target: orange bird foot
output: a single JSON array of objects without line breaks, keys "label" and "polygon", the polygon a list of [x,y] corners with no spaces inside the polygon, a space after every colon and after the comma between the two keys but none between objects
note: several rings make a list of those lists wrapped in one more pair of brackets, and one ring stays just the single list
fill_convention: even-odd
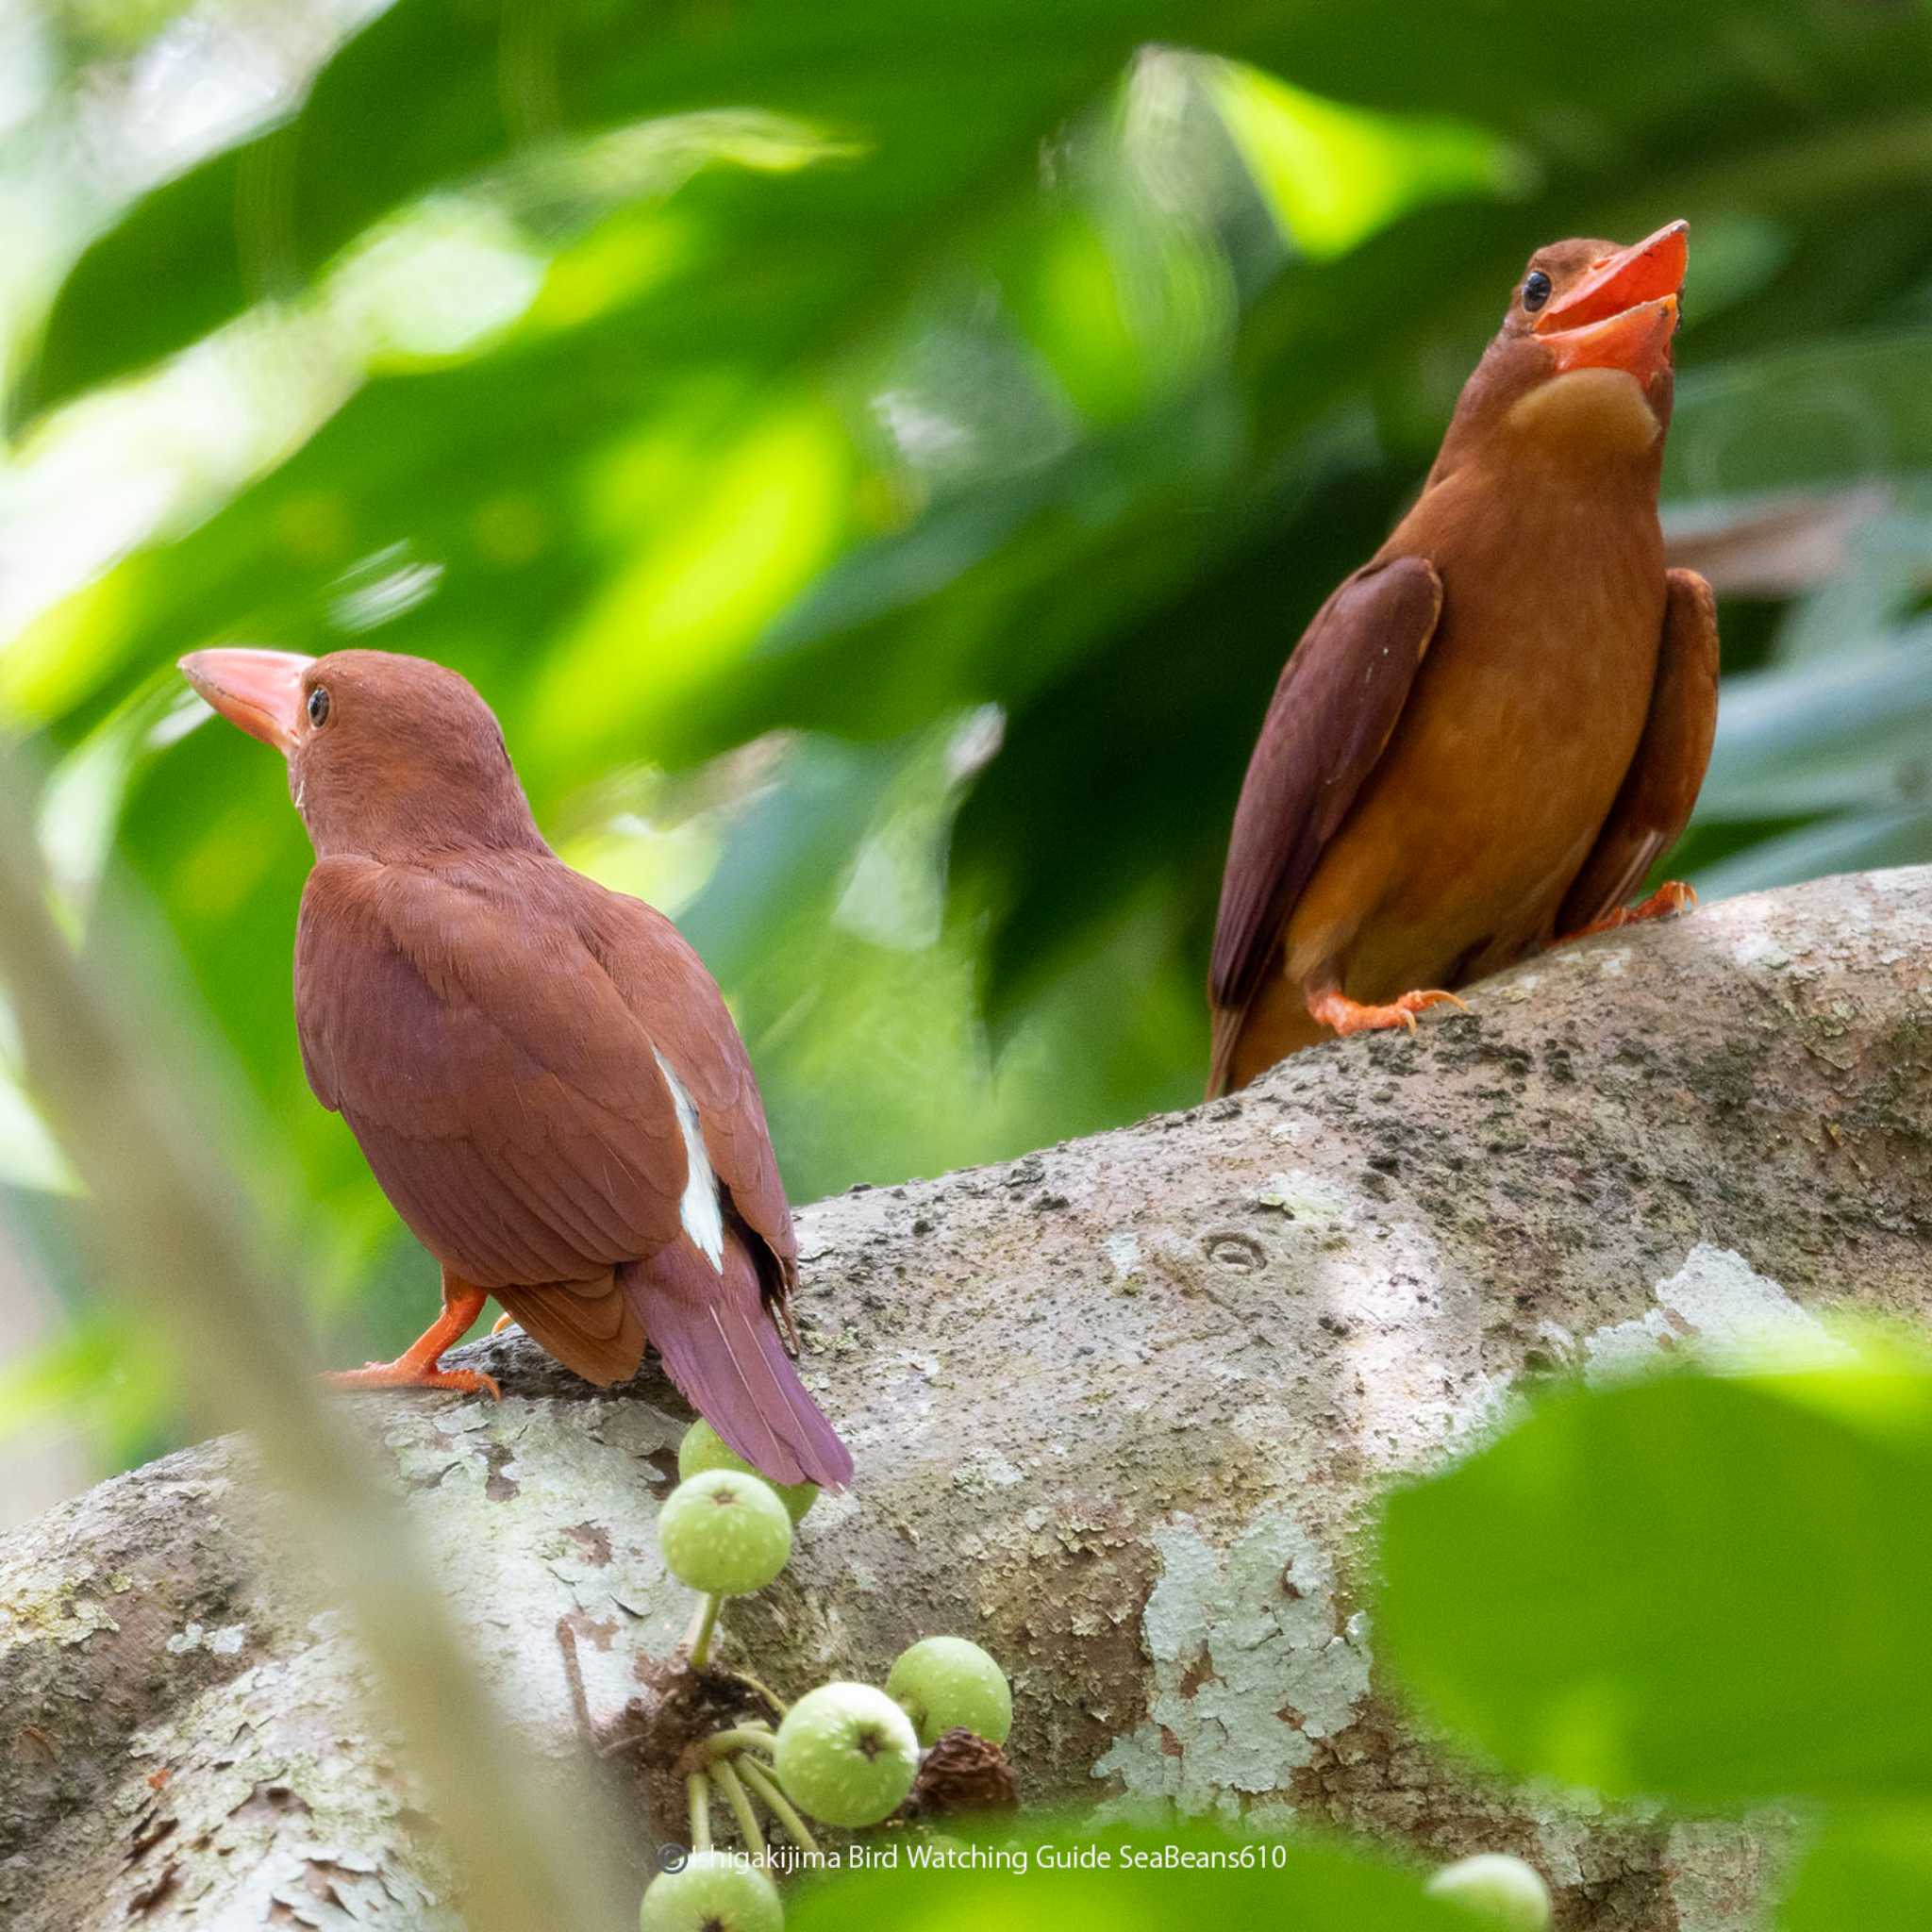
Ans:
[{"label": "orange bird foot", "polygon": [[446,1277],[443,1313],[402,1356],[389,1363],[371,1363],[360,1369],[327,1373],[323,1379],[333,1387],[353,1390],[412,1388],[448,1390],[468,1393],[488,1392],[492,1399],[501,1400],[501,1388],[491,1376],[477,1371],[440,1367],[441,1354],[458,1341],[480,1315],[488,1296],[481,1291],[465,1286],[452,1287]]},{"label": "orange bird foot", "polygon": [[1575,932],[1560,936],[1553,943],[1561,944],[1645,921],[1673,916],[1692,908],[1699,903],[1694,890],[1685,882],[1668,881],[1637,907],[1618,908]]},{"label": "orange bird foot", "polygon": [[454,1391],[468,1393],[487,1392],[493,1400],[501,1400],[501,1388],[494,1378],[479,1371],[441,1368],[433,1360],[418,1362],[408,1355],[387,1363],[371,1363],[360,1369],[326,1372],[322,1378],[328,1386],[353,1391],[376,1389],[413,1388]]},{"label": "orange bird foot", "polygon": [[1455,994],[1441,990],[1412,991],[1385,1005],[1359,1004],[1333,989],[1309,995],[1307,1005],[1310,1015],[1343,1038],[1365,1031],[1381,1030],[1403,1026],[1412,1033],[1416,1030],[1415,1013],[1439,1004],[1448,1004],[1467,1012],[1466,1005]]}]

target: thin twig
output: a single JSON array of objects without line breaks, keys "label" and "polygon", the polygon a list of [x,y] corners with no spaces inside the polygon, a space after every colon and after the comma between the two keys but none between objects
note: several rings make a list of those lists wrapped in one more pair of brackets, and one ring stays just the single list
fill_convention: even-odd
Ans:
[{"label": "thin twig", "polygon": [[562,1659],[566,1681],[580,1732],[587,1740],[593,1738],[595,1728],[589,1707],[575,1631],[566,1615],[556,1622],[555,1632]]},{"label": "thin twig", "polygon": [[641,1722],[629,1728],[616,1723],[600,1732],[592,1731],[592,1742],[595,1755],[599,1759],[608,1759],[637,1749],[651,1738],[652,1725]]},{"label": "thin twig", "polygon": [[[575,1630],[568,1615],[558,1620],[556,1632],[578,1731],[601,1759],[636,1748],[651,1735],[648,1712],[641,1714],[635,1703],[617,1718],[600,1724],[590,1711]],[[628,1715],[635,1720],[627,1729],[623,1720]]]}]

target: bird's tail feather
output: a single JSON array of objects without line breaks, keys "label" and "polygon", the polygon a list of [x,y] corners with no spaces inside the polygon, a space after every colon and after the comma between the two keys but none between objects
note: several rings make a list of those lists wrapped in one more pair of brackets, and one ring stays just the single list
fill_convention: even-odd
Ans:
[{"label": "bird's tail feather", "polygon": [[726,1225],[721,1272],[684,1236],[648,1259],[625,1265],[619,1273],[673,1381],[732,1449],[776,1483],[791,1484],[809,1480],[827,1488],[844,1488],[854,1473],[851,1455],[804,1387],[764,1302],[757,1268],[736,1228]]},{"label": "bird's tail feather", "polygon": [[1290,1055],[1335,1038],[1331,1029],[1309,1014],[1302,988],[1277,973],[1244,1007],[1214,1008],[1210,1074],[1205,1097],[1210,1101],[1242,1088]]},{"label": "bird's tail feather", "polygon": [[1211,1009],[1212,1028],[1209,1073],[1204,1098],[1209,1102],[1221,1097],[1230,1090],[1233,1057],[1246,1018],[1246,1007],[1227,1008],[1216,1006]]}]

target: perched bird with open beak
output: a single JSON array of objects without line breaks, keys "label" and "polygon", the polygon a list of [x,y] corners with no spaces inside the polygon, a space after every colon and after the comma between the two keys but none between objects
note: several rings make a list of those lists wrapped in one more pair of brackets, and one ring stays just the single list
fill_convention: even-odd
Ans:
[{"label": "perched bird with open beak", "polygon": [[1657,497],[1673,394],[1672,346],[1687,258],[1686,224],[1676,221],[1629,248],[1590,239],[1558,242],[1532,256],[1501,325],[1466,386],[1420,498],[1374,557],[1338,588],[1312,621],[1282,675],[1243,783],[1224,878],[1208,989],[1214,1031],[1209,1096],[1244,1085],[1288,1054],[1334,1036],[1415,1024],[1414,1014],[1541,945],[1683,908],[1690,891],[1671,883],[1635,909],[1623,904],[1683,829],[1703,779],[1715,728],[1718,645],[1713,595],[1701,577],[1665,567]]},{"label": "perched bird with open beak", "polygon": [[792,1224],[746,1050],[714,981],[670,922],[647,905],[602,888],[561,863],[540,836],[493,714],[462,676],[426,660],[362,649],[311,658],[258,649],[211,649],[180,661],[188,681],[221,715],[286,755],[292,795],[317,854],[302,897],[295,946],[294,1000],[304,1068],[318,1100],[345,1118],[385,1194],[442,1268],[443,1314],[401,1358],[332,1377],[345,1386],[490,1389],[486,1375],[440,1364],[492,1295],[551,1355],[601,1386],[629,1378],[651,1341],[676,1385],[734,1449],[775,1481],[843,1485],[853,1473],[849,1454],[804,1388],[786,1350],[798,1255]]}]

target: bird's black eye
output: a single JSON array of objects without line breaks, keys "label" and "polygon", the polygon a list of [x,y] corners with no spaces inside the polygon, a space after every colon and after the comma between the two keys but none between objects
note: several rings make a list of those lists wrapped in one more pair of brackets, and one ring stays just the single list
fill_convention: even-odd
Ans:
[{"label": "bird's black eye", "polygon": [[310,691],[307,702],[307,712],[312,726],[319,729],[325,724],[330,714],[330,696],[325,687],[318,686]]},{"label": "bird's black eye", "polygon": [[1535,270],[1528,275],[1523,287],[1522,301],[1525,312],[1535,313],[1544,306],[1552,291],[1552,284],[1549,275],[1541,270]]}]

